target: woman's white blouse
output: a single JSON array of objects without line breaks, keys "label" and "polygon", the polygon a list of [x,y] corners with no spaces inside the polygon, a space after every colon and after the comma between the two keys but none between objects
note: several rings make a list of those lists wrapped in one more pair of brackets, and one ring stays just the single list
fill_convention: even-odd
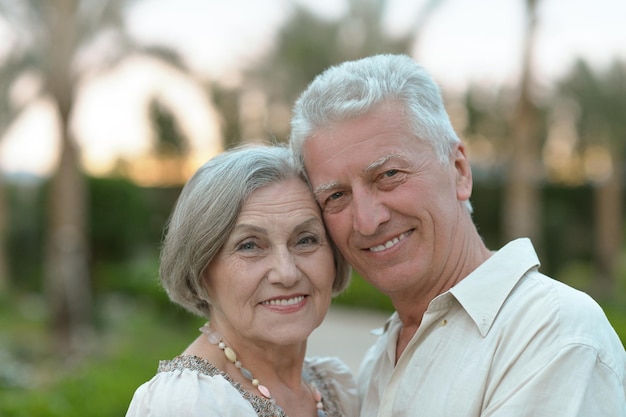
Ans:
[{"label": "woman's white blouse", "polygon": [[[220,417],[247,417],[286,416],[280,409],[268,400],[246,390],[224,373],[205,360],[194,356],[180,356],[170,361],[162,361],[159,367],[159,372],[149,381],[140,386],[136,391],[125,417],[201,417],[211,416]],[[348,367],[339,358],[323,357],[305,358],[304,370],[322,393],[326,415],[330,417],[357,417],[359,412],[358,393],[354,379]]]}]

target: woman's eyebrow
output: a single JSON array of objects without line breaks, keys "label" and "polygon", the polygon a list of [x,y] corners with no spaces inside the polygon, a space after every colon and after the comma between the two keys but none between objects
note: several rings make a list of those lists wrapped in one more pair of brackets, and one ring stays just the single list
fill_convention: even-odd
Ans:
[{"label": "woman's eyebrow", "polygon": [[265,233],[268,231],[267,230],[261,227],[254,225],[243,223],[241,223],[234,226],[232,232],[233,233],[241,231],[253,231],[259,233]]},{"label": "woman's eyebrow", "polygon": [[320,218],[314,217],[310,217],[299,224],[293,229],[297,232],[299,232],[304,230],[308,230],[322,225],[322,221]]}]

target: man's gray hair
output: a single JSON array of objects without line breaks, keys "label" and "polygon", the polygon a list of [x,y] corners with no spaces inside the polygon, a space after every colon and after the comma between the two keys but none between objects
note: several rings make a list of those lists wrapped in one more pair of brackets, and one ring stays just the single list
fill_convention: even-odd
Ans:
[{"label": "man's gray hair", "polygon": [[[343,63],[329,68],[315,78],[295,103],[292,114],[290,140],[290,146],[297,159],[303,164],[303,143],[318,131],[331,129],[337,123],[365,115],[386,103],[400,103],[409,122],[416,139],[430,143],[441,163],[448,164],[452,150],[460,140],[453,128],[445,108],[440,88],[422,66],[406,55],[381,54]],[[468,208],[471,213],[471,204],[467,201]]]}]

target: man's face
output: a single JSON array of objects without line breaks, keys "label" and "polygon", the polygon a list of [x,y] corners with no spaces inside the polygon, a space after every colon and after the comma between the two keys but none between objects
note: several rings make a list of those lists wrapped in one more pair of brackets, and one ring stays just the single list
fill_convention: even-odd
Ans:
[{"label": "man's face", "polygon": [[346,258],[361,275],[388,296],[408,296],[412,293],[432,290],[452,265],[448,264],[461,214],[465,211],[462,201],[468,199],[471,191],[471,176],[462,144],[456,146],[447,165],[441,164],[430,144],[416,138],[412,132],[399,104],[393,103],[380,107],[362,117],[335,124],[332,129],[319,131],[305,142],[303,150],[306,169],[330,235]]}]

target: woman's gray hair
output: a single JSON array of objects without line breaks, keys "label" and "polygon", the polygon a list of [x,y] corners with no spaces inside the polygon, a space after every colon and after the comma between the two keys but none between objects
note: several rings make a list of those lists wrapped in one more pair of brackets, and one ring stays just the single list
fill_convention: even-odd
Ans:
[{"label": "woman's gray hair", "polygon": [[[189,180],[183,188],[168,222],[161,251],[160,268],[161,283],[171,300],[193,313],[205,317],[210,317],[210,301],[203,283],[203,272],[218,253],[230,235],[245,201],[257,189],[295,177],[307,182],[299,165],[288,148],[280,146],[246,145],[221,153],[204,164]],[[351,268],[328,237],[334,255],[336,274],[333,284],[333,294],[338,294],[346,288],[350,279]]]},{"label": "woman's gray hair", "polygon": [[[396,102],[402,105],[411,124],[411,129],[417,139],[426,141],[432,145],[440,162],[448,165],[454,145],[460,142],[447,114],[439,87],[423,67],[406,55],[381,54],[343,63],[329,68],[317,76],[297,100],[293,109],[291,123],[290,146],[297,159],[303,164],[303,143],[318,131],[331,129],[336,123],[362,116],[382,105]],[[471,214],[471,205],[468,200],[466,204]]]}]

